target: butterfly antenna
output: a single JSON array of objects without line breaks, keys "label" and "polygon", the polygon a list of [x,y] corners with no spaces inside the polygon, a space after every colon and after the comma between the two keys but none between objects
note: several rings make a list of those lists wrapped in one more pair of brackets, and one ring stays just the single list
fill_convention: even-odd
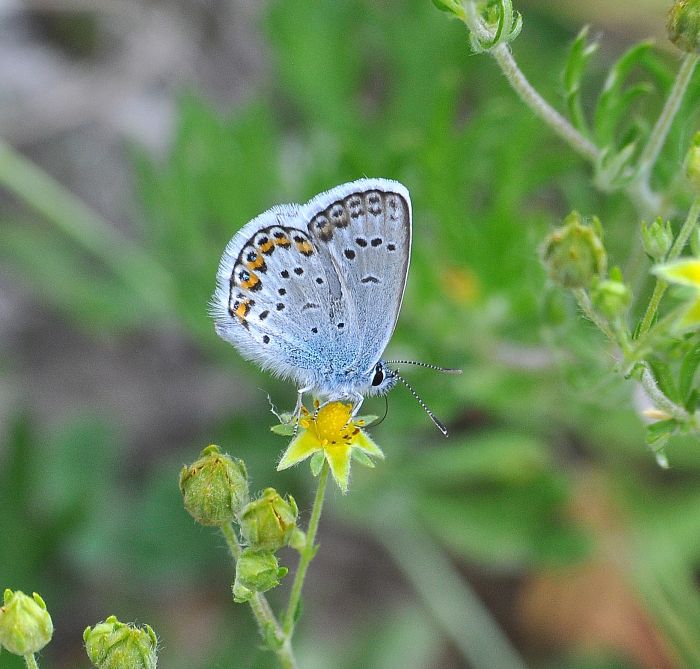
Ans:
[{"label": "butterfly antenna", "polygon": [[394,370],[392,370],[392,374],[406,387],[436,426],[444,436],[448,436],[448,431],[446,427],[434,414],[420,397],[411,385],[400,375]]},{"label": "butterfly antenna", "polygon": [[407,360],[390,360],[385,362],[389,364],[409,364],[426,368],[443,373],[457,375],[462,374],[462,370],[453,368],[446,368],[431,364],[417,361]]}]

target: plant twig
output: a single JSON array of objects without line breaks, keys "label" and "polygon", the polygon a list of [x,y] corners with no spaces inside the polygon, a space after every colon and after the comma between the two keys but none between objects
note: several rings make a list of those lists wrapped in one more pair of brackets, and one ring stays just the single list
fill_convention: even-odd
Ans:
[{"label": "plant twig", "polygon": [[[284,637],[281,626],[274,614],[264,594],[255,592],[249,601],[250,606],[255,618],[262,637],[266,638],[266,629],[272,626],[277,640],[282,641],[281,646],[274,651],[283,669],[298,669],[289,638]],[[242,550],[231,522],[220,527],[234,562],[240,557]]]},{"label": "plant twig", "polygon": [[319,475],[318,486],[313,504],[311,516],[306,536],[306,542],[301,552],[299,563],[295,576],[283,625],[284,633],[287,639],[291,638],[294,628],[296,611],[301,597],[301,592],[308,567],[316,552],[315,539],[323,506],[325,491],[329,470],[328,462],[324,460],[323,466]]},{"label": "plant twig", "polygon": [[662,110],[650,134],[637,162],[638,168],[638,174],[637,179],[648,187],[649,179],[654,166],[662,149],[669,131],[689,84],[699,56],[695,54],[687,53],[684,58],[676,76],[674,83]]},{"label": "plant twig", "polygon": [[34,654],[29,654],[24,656],[24,658],[26,665],[27,669],[38,669],[38,664],[37,662]]}]

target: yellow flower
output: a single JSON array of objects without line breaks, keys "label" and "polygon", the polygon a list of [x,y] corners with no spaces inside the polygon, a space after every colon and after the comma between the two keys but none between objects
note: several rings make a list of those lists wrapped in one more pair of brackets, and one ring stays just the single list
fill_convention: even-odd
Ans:
[{"label": "yellow flower", "polygon": [[658,266],[653,271],[667,282],[689,287],[694,289],[691,300],[680,318],[678,325],[681,329],[690,329],[700,326],[700,258],[688,258]]},{"label": "yellow flower", "polygon": [[350,420],[352,405],[338,402],[332,402],[320,408],[315,415],[311,414],[304,408],[299,422],[300,432],[289,445],[277,467],[278,471],[286,469],[317,453],[322,453],[330,468],[332,475],[343,493],[347,493],[351,459],[353,455],[369,466],[373,466],[368,456],[384,459],[383,453],[370,437],[361,430],[364,420],[358,419]]}]

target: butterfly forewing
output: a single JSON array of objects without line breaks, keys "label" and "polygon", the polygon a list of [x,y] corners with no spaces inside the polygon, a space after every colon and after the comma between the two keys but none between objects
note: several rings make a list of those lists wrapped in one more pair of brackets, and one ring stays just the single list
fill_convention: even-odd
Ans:
[{"label": "butterfly forewing", "polygon": [[338,187],[313,199],[306,207],[310,218],[308,229],[315,241],[321,255],[327,257],[327,262],[335,268],[351,320],[347,333],[355,342],[356,351],[353,363],[356,367],[369,369],[378,361],[391,336],[398,317],[405,286],[410,256],[411,236],[411,205],[407,190],[397,182],[381,179],[365,179]]},{"label": "butterfly forewing", "polygon": [[211,309],[219,335],[234,344],[245,357],[280,375],[295,379],[299,384],[320,383],[322,379],[347,369],[364,370],[374,366],[389,340],[398,316],[407,275],[411,240],[411,204],[406,188],[397,182],[381,179],[363,179],[333,189],[314,198],[305,205],[285,205],[272,208],[244,226],[229,243],[221,260]]}]

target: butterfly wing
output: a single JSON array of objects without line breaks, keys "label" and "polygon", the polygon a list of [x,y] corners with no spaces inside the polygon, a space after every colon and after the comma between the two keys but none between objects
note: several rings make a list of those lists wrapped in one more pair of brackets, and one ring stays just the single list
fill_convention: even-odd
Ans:
[{"label": "butterfly wing", "polygon": [[392,335],[401,307],[410,259],[412,228],[411,202],[407,189],[396,181],[384,179],[362,179],[335,188],[314,198],[302,208],[304,217],[308,218],[307,229],[326,264],[334,268],[338,278],[336,289],[340,291],[340,296],[332,296],[333,302],[343,306],[350,322],[346,335],[354,344],[353,366],[359,371],[372,369],[381,356]]},{"label": "butterfly wing", "polygon": [[294,379],[299,385],[316,385],[316,378],[324,371],[333,355],[332,347],[323,343],[332,343],[337,335],[337,323],[347,319],[343,305],[332,312],[329,305],[329,285],[337,281],[335,272],[317,250],[299,205],[283,205],[272,208],[246,224],[231,240],[224,251],[217,274],[217,283],[210,307],[217,333],[236,347],[244,357],[279,376]]}]

